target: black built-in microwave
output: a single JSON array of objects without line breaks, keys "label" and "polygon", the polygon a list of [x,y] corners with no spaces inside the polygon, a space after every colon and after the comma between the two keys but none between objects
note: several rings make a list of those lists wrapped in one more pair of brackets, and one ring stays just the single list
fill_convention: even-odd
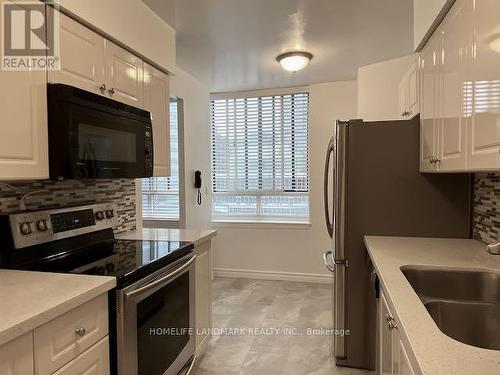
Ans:
[{"label": "black built-in microwave", "polygon": [[87,179],[132,178],[151,177],[153,173],[153,138],[151,116],[150,112],[89,92],[63,84],[48,84],[49,171],[51,179]]}]

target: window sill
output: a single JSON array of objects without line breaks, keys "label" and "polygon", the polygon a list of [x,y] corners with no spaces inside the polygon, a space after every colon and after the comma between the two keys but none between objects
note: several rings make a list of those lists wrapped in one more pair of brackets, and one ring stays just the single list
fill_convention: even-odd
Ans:
[{"label": "window sill", "polygon": [[306,230],[311,228],[312,224],[307,221],[284,221],[262,220],[212,220],[212,227],[216,229],[219,228],[229,228],[260,229],[291,229]]}]

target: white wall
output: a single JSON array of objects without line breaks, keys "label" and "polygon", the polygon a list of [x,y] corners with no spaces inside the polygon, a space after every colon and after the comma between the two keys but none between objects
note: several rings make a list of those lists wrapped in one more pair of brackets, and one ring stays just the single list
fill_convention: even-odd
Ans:
[{"label": "white wall", "polygon": [[417,48],[446,4],[450,2],[450,0],[414,0],[414,48],[417,49]]},{"label": "white wall", "polygon": [[399,107],[399,85],[403,77],[408,71],[410,67],[415,61],[416,57],[413,55],[412,55],[366,66],[360,67],[358,71],[358,113],[357,117],[366,121],[396,120],[400,118]]},{"label": "white wall", "polygon": [[323,172],[326,148],[331,137],[335,120],[340,119],[350,119],[356,117],[357,85],[355,81],[318,84],[310,85],[310,173],[311,225],[307,227],[294,225],[282,227],[275,226],[256,226],[241,224],[235,227],[218,227],[218,234],[214,241],[213,263],[216,274],[222,275],[288,279],[310,281],[329,281],[331,275],[325,270],[322,259],[323,252],[330,248],[330,239],[327,233],[324,220],[323,197]]},{"label": "white wall", "polygon": [[169,71],[173,70],[176,64],[175,53],[175,31],[140,0],[56,0],[60,5],[75,15],[83,19],[97,28],[131,48]]},{"label": "white wall", "polygon": [[[185,216],[186,228],[198,229],[209,228],[211,219],[211,174],[210,155],[211,151],[210,144],[210,99],[208,87],[198,81],[182,69],[176,68],[172,77],[170,91],[172,97],[181,97],[184,101],[184,150],[185,172]],[[194,185],[194,173],[197,169],[202,171],[203,186],[202,191],[202,206],[197,205],[196,192]]]}]

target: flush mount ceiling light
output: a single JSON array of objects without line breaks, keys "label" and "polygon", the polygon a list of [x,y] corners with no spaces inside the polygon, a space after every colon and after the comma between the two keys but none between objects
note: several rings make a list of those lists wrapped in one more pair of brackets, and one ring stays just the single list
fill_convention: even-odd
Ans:
[{"label": "flush mount ceiling light", "polygon": [[291,51],[293,52],[288,52],[278,55],[276,59],[285,70],[292,72],[296,72],[305,68],[313,57],[312,53],[301,51]]},{"label": "flush mount ceiling light", "polygon": [[497,53],[500,53],[500,37],[498,36],[489,41],[489,45],[492,50]]}]

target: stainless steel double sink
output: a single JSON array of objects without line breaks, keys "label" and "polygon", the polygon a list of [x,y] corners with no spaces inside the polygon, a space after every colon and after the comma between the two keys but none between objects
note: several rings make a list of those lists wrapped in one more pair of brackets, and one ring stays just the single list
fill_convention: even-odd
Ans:
[{"label": "stainless steel double sink", "polygon": [[500,274],[485,271],[465,270],[454,270],[409,266],[401,267],[402,272],[423,303],[432,318],[443,333],[454,339],[469,345],[487,349],[500,350]]}]

